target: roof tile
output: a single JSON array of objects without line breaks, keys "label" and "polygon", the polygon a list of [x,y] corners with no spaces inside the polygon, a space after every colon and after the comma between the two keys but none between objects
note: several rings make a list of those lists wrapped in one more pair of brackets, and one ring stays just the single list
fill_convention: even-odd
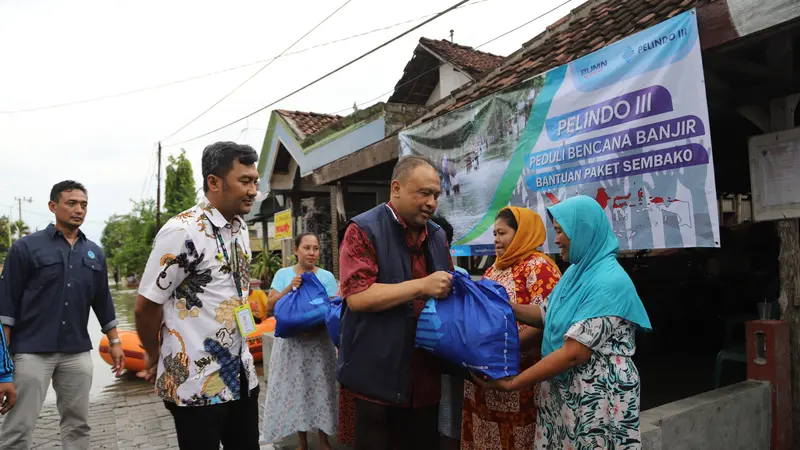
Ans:
[{"label": "roof tile", "polygon": [[645,24],[649,22],[656,17],[655,13],[649,13],[637,22],[639,24]]},{"label": "roof tile", "polygon": [[319,131],[342,118],[342,116],[308,112],[277,110],[280,115],[284,117],[301,140]]},{"label": "roof tile", "polygon": [[598,50],[605,46],[605,41],[602,40],[589,50],[591,51],[589,52],[593,52]]},{"label": "roof tile", "polygon": [[566,15],[560,19],[549,26],[548,25],[547,30],[552,32],[556,30],[557,28],[563,24],[567,23],[569,21],[570,15]]},{"label": "roof tile", "polygon": [[400,103],[408,103],[424,105],[434,90],[439,80],[438,69],[444,61],[450,64],[473,79],[477,79],[498,67],[504,61],[504,57],[476,50],[471,47],[455,44],[446,40],[435,40],[422,37],[414,52],[413,56],[404,69],[403,75],[396,85],[389,102]]},{"label": "roof tile", "polygon": [[419,43],[428,48],[449,63],[467,72],[471,76],[475,77],[483,74],[499,66],[502,62],[504,57],[476,50],[470,47],[452,43],[446,40],[435,40],[422,37]]},{"label": "roof tile", "polygon": [[635,32],[656,24],[692,8],[710,3],[715,0],[589,0],[548,27],[546,31],[527,42],[511,57],[506,59],[473,84],[453,93],[451,97],[433,105],[431,112],[421,120],[427,120],[519,82],[534,74],[541,73],[598,49],[605,45],[609,45]]}]

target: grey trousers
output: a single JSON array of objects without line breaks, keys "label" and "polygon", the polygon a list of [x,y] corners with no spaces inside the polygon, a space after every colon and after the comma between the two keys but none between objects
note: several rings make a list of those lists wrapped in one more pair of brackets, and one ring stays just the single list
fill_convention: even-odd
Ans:
[{"label": "grey trousers", "polygon": [[88,424],[89,408],[89,396],[93,372],[93,367],[90,352],[75,354],[60,353],[42,354],[17,354],[13,357],[15,366],[14,381],[17,391],[17,402],[14,408],[6,415],[0,435],[0,450],[28,450],[31,446],[34,429],[51,381],[57,397],[57,406],[60,416],[60,428],[63,450],[90,450],[90,428]]}]

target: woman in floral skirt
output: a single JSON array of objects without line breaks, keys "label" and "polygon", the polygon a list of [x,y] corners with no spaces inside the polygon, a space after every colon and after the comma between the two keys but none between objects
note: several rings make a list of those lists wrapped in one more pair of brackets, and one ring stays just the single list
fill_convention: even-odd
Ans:
[{"label": "woman in floral skirt", "polygon": [[631,358],[635,351],[635,332],[637,327],[649,331],[651,326],[646,312],[632,282],[616,260],[619,246],[604,211],[594,199],[584,196],[576,196],[548,208],[556,230],[556,240],[561,256],[572,264],[546,302],[537,306],[513,306],[517,320],[535,327],[544,328],[541,361],[515,377],[492,381],[477,381],[485,386],[506,391],[519,391],[540,383],[537,425],[534,449],[584,450],[595,449],[641,449],[641,441],[639,425],[640,387],[638,371]]}]

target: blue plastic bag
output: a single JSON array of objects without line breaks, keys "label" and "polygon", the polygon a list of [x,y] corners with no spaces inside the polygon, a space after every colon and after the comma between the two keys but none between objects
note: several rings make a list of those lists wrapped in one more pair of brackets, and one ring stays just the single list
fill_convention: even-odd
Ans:
[{"label": "blue plastic bag", "polygon": [[476,373],[482,374],[494,379],[518,375],[519,371],[519,336],[516,322],[505,288],[489,280],[474,282],[466,275],[456,272],[453,277],[453,289],[448,297],[440,300],[434,299],[428,300],[418,320],[416,335],[416,346],[424,349],[443,359]]},{"label": "blue plastic bag", "polygon": [[330,307],[326,316],[325,322],[328,330],[329,335],[335,346],[339,347],[341,313],[342,309],[342,298],[337,296],[332,299],[330,303]]},{"label": "blue plastic bag", "polygon": [[326,289],[315,275],[310,272],[306,272],[301,275],[303,284],[297,289],[291,291],[278,301],[274,309],[274,314],[276,319],[275,332],[275,337],[289,338],[324,324],[327,313],[330,308],[329,298]]}]

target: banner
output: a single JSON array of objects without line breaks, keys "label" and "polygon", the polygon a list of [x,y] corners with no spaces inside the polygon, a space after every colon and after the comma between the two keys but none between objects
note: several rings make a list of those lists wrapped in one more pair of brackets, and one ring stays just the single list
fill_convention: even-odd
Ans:
[{"label": "banner", "polygon": [[555,253],[554,233],[545,208],[568,197],[581,194],[594,197],[605,210],[623,250],[719,246],[719,223],[706,98],[696,15],[694,9],[591,54],[423,124],[400,133],[400,155],[425,155],[436,164],[443,182],[438,211],[454,226],[453,255],[494,255],[492,230],[497,212],[508,204],[533,209],[544,218],[549,232],[543,251]]},{"label": "banner", "polygon": [[275,240],[292,239],[293,235],[292,226],[292,221],[291,210],[286,210],[275,214],[274,218],[275,234]]}]

